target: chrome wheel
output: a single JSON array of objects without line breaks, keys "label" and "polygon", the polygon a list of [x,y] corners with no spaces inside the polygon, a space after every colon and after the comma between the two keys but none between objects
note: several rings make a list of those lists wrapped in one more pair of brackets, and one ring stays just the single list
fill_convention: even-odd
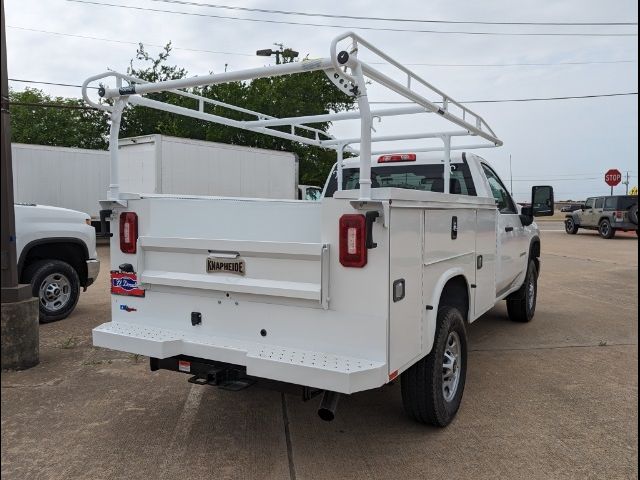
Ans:
[{"label": "chrome wheel", "polygon": [[607,236],[609,233],[610,226],[609,225],[607,222],[603,222],[601,225],[601,233],[603,236]]},{"label": "chrome wheel", "polygon": [[456,394],[461,374],[461,345],[460,338],[457,332],[453,331],[448,334],[443,357],[442,371],[443,379],[442,388],[444,400],[448,402],[452,401]]},{"label": "chrome wheel", "polygon": [[42,306],[51,312],[55,312],[64,308],[68,303],[71,297],[71,282],[65,275],[58,273],[54,273],[47,276],[40,285],[39,292],[39,300]]}]

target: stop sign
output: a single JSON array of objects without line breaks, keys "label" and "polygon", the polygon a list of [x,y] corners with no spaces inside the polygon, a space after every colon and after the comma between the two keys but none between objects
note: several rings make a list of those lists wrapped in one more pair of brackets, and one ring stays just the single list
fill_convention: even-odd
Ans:
[{"label": "stop sign", "polygon": [[615,169],[609,169],[605,174],[605,181],[608,185],[612,187],[616,186],[621,182],[622,176],[621,172],[619,170]]}]

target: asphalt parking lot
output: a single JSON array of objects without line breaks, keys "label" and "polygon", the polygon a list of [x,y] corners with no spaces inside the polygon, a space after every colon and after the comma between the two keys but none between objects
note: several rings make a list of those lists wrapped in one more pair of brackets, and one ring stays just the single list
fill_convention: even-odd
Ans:
[{"label": "asphalt parking lot", "polygon": [[304,404],[298,397],[251,388],[236,393],[187,383],[187,376],[169,372],[149,372],[147,358],[95,348],[91,344],[91,328],[109,320],[108,247],[99,247],[103,267],[98,284],[84,293],[74,314],[64,321],[40,326],[41,364],[25,372],[2,372],[2,476],[8,479],[222,479],[453,478],[459,479],[638,478],[638,370],[638,241],[635,233],[620,234],[611,240],[600,239],[594,231],[567,236],[558,221],[541,223],[543,260],[536,317],[530,324],[514,324],[506,318],[506,307],[501,304],[469,327],[471,350],[465,395],[457,419],[444,430],[414,424],[402,411],[399,383],[342,399],[334,422],[324,423],[316,415],[318,398]]}]

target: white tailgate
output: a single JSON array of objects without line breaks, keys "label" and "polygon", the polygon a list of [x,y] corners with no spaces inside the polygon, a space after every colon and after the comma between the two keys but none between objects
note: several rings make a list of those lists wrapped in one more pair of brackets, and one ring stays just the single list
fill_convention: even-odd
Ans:
[{"label": "white tailgate", "polygon": [[[143,288],[156,285],[194,289],[283,297],[315,301],[321,303],[326,301],[322,294],[323,290],[322,265],[328,261],[328,246],[318,243],[232,240],[144,236],[139,238],[139,249],[137,269]],[[246,271],[244,276],[222,273],[207,273],[206,262],[208,257],[223,258],[231,252],[245,261]]]}]

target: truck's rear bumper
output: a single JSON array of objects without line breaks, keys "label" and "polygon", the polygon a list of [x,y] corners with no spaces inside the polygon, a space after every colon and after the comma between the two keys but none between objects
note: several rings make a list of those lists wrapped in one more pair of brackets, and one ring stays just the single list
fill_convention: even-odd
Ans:
[{"label": "truck's rear bumper", "polygon": [[183,355],[246,366],[247,374],[252,376],[334,391],[347,394],[379,387],[388,381],[387,365],[385,363],[327,353],[287,348],[264,343],[250,342],[218,337],[191,337],[180,332],[170,330],[118,322],[108,322],[93,329],[93,344],[97,346],[144,355],[160,359]]}]

